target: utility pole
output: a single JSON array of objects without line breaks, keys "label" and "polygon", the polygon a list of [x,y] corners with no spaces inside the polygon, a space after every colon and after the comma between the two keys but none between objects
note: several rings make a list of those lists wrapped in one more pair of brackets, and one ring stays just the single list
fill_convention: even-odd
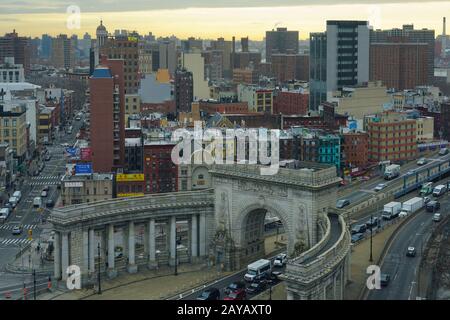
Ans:
[{"label": "utility pole", "polygon": [[33,299],[36,300],[36,272],[34,268],[33,271]]},{"label": "utility pole", "polygon": [[98,262],[99,260],[98,267],[98,294],[102,294],[101,285],[101,275],[100,271],[101,263],[100,243],[98,243]]},{"label": "utility pole", "polygon": [[371,212],[370,225],[370,256],[369,261],[372,262],[373,262],[373,239],[372,241],[373,235],[373,215]]}]

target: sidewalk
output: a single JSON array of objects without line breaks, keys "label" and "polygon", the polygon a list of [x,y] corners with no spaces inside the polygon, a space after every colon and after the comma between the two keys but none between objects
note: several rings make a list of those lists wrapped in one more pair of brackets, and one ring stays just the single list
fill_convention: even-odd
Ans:
[{"label": "sidewalk", "polygon": [[[178,276],[173,275],[173,267],[163,267],[158,270],[149,270],[141,271],[136,274],[121,273],[117,278],[110,280],[103,278],[101,283],[102,291],[101,295],[96,294],[93,289],[85,289],[68,292],[57,291],[39,296],[40,300],[78,300],[82,299],[97,300],[156,300],[165,299],[208,283],[236,272],[218,272],[216,266],[208,267],[204,264],[190,265],[192,264],[181,264],[178,268]],[[273,252],[281,248],[279,244],[275,243],[277,236],[271,236],[266,239],[266,252]],[[279,242],[285,241],[285,236],[280,234],[278,237]]]},{"label": "sidewalk", "polygon": [[373,262],[369,262],[370,252],[370,237],[357,244],[352,246],[351,261],[351,283],[346,286],[345,295],[346,293],[346,300],[358,300],[363,289],[366,284],[367,277],[366,270],[369,265],[375,265],[379,260],[387,241],[396,230],[400,224],[400,220],[399,222],[391,225],[382,231],[373,236],[372,240],[373,242],[372,250],[373,256]]}]

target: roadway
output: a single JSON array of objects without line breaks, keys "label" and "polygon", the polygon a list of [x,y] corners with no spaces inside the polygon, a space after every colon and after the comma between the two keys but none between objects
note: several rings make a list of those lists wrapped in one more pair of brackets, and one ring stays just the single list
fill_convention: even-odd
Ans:
[{"label": "roadway", "polygon": [[[424,249],[436,223],[432,221],[433,214],[425,211],[421,210],[396,233],[394,240],[388,249],[380,267],[382,273],[390,274],[390,281],[388,285],[380,290],[373,290],[369,292],[368,300],[415,300],[417,295],[417,273]],[[447,214],[450,204],[448,195],[444,195],[439,200],[441,203],[441,212],[443,215]],[[406,257],[406,251],[409,246],[416,247],[416,257]]]},{"label": "roadway", "polygon": [[428,162],[427,164],[421,166],[417,165],[416,160],[409,162],[401,167],[400,173],[399,177],[388,181],[383,179],[381,176],[370,180],[363,184],[356,190],[339,198],[338,200],[345,199],[349,200],[351,205],[358,202],[368,195],[373,194],[373,189],[380,183],[384,183],[388,185],[388,186],[396,183],[405,176],[409,176],[408,172],[413,170],[416,171],[421,171],[434,165],[438,162],[442,162],[446,160],[450,159],[450,154],[444,156],[440,156],[435,154],[427,158]]},{"label": "roadway", "polygon": [[[46,186],[50,187],[47,198],[42,198],[44,208],[48,199],[53,199],[55,203],[59,196],[60,191],[56,188],[61,178],[60,175],[65,173],[66,160],[63,153],[65,149],[60,145],[63,143],[73,144],[76,140],[76,135],[83,121],[72,121],[73,133],[69,135],[63,132],[57,133],[53,145],[47,146],[48,153],[52,158],[48,161],[43,161],[44,167],[38,176],[24,177],[24,181],[19,190],[22,192],[22,198],[5,223],[0,225],[0,288],[11,285],[15,283],[21,283],[27,277],[23,275],[10,274],[4,271],[5,265],[13,261],[20,250],[31,242],[28,238],[28,230],[32,230],[32,239],[39,239],[42,226],[41,216],[33,206],[33,201],[34,197],[41,196],[42,189]],[[12,228],[18,225],[24,226],[21,235],[12,235]],[[49,212],[47,210],[42,213],[44,217],[48,216]]]}]

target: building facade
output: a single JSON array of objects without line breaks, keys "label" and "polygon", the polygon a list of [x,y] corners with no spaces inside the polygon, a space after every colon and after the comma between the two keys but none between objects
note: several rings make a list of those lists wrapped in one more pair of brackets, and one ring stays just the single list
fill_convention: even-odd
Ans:
[{"label": "building facade", "polygon": [[272,55],[277,53],[288,54],[297,54],[299,49],[299,31],[288,31],[287,28],[277,28],[276,30],[266,31],[266,62],[272,62]]}]

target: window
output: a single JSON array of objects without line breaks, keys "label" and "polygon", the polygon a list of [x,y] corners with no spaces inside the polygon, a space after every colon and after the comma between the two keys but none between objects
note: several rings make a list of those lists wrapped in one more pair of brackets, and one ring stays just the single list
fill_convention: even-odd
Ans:
[{"label": "window", "polygon": [[9,119],[5,118],[4,121],[4,126],[7,127],[9,126]]},{"label": "window", "polygon": [[12,126],[15,127],[16,127],[17,121],[17,119],[12,119]]}]

